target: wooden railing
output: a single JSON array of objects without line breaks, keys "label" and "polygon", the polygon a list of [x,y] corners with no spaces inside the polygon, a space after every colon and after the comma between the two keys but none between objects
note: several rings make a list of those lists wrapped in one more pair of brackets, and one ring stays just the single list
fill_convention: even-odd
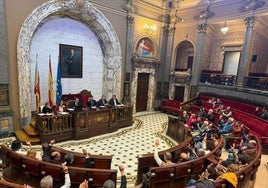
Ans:
[{"label": "wooden railing", "polygon": [[[182,142],[175,146],[166,150],[162,151],[159,152],[159,155],[162,160],[165,152],[169,152],[172,154],[174,163],[175,162],[180,158],[180,153],[186,150],[187,149],[187,145],[192,141],[192,137],[189,133],[187,129],[182,122],[179,121],[175,124],[179,127],[178,130],[186,130],[184,131],[178,131],[179,134],[176,134],[178,140],[180,140],[179,137],[185,138]],[[138,160],[137,179],[136,184],[140,184],[142,181],[143,174],[147,173],[151,167],[155,167],[158,166],[154,159],[154,154],[152,153],[148,153],[150,154],[145,154],[137,156]],[[170,117],[169,120],[170,124],[174,127],[174,122],[172,117]],[[171,132],[173,128],[169,128],[167,129]]]},{"label": "wooden railing", "polygon": [[[74,158],[74,162],[73,162],[72,166],[79,167],[85,167],[85,155],[82,153],[69,151],[64,149],[53,146],[51,149],[51,151],[56,151],[60,152],[61,156],[61,160],[63,164],[64,160],[64,156],[67,154],[73,154]],[[89,154],[89,158],[91,159],[92,164],[91,164],[94,168],[103,169],[111,169],[112,156],[110,155],[95,155]]]},{"label": "wooden railing", "polygon": [[247,76],[249,77],[245,77],[244,80],[244,87],[252,88],[260,90],[268,90],[268,78],[266,77],[261,77]]},{"label": "wooden railing", "polygon": [[62,141],[76,139],[74,140],[84,139],[99,135],[116,131],[120,128],[132,125],[132,106],[119,106],[119,107],[99,109],[91,109],[85,108],[84,110],[70,111],[67,113],[62,114],[42,115],[38,114],[36,117],[36,126],[40,134],[40,138],[41,142],[48,142],[52,139],[57,138],[57,141]]},{"label": "wooden railing", "polygon": [[[4,177],[15,182],[20,180],[21,181],[25,181],[22,184],[26,183],[32,185],[30,186],[39,187],[39,183],[42,178],[47,175],[52,175],[54,182],[54,187],[59,187],[63,185],[64,179],[64,174],[62,170],[62,165],[55,164],[34,159],[26,157],[26,156],[13,151],[7,147],[2,144],[0,150],[4,166],[6,166],[5,170]],[[68,169],[70,175],[72,186],[70,187],[75,188],[80,186],[78,185],[86,179],[89,181],[89,187],[101,187],[106,180],[110,179],[116,183],[117,177],[117,170],[111,169],[82,168],[69,166]]]}]

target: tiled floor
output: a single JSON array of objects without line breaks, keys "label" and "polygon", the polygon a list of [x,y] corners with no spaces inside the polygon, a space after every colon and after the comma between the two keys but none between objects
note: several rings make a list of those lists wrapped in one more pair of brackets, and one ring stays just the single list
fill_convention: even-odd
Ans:
[{"label": "tiled floor", "polygon": [[[68,141],[54,144],[55,146],[65,148],[63,149],[81,152],[84,147],[88,152],[92,154],[105,155],[113,155],[112,166],[113,169],[117,169],[119,164],[123,164],[126,170],[128,181],[128,188],[135,187],[134,185],[136,176],[137,166],[137,156],[140,154],[152,153],[154,146],[154,141],[156,138],[160,138],[160,150],[163,150],[173,146],[176,143],[165,135],[167,126],[168,116],[165,114],[158,112],[153,112],[149,113],[137,113],[134,118],[135,120],[134,124],[130,127],[125,128],[113,133],[103,135],[83,140],[75,141]],[[268,184],[268,180],[267,175],[268,175],[266,163],[268,162],[268,155],[263,155],[262,159],[262,163],[258,171],[255,186],[256,188],[263,187]],[[41,146],[35,146],[41,152]],[[7,140],[3,138],[0,142],[4,142]]]}]

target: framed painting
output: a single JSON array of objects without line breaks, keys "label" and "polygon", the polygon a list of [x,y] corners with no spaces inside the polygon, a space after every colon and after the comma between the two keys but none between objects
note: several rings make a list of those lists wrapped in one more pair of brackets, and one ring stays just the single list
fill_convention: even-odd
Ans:
[{"label": "framed painting", "polygon": [[136,49],[136,53],[141,56],[145,56],[150,57],[154,56],[154,45],[152,40],[148,37],[144,37],[140,39],[137,44]]},{"label": "framed painting", "polygon": [[82,60],[83,56],[83,48],[78,46],[68,45],[64,44],[60,44],[59,46],[60,56],[61,73],[61,77],[64,78],[82,78],[82,72],[83,64]]}]

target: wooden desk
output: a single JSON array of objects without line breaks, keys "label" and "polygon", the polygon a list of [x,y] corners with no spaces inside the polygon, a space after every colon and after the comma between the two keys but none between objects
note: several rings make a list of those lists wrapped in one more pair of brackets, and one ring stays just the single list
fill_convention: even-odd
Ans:
[{"label": "wooden desk", "polygon": [[37,114],[36,121],[37,128],[40,133],[40,138],[41,142],[48,142],[52,139],[57,139],[57,141],[61,141],[73,139],[77,140],[84,139],[99,135],[116,131],[120,128],[126,127],[132,125],[132,106],[120,106],[120,107],[101,109],[87,109],[76,111],[71,111],[67,114],[38,115]]}]

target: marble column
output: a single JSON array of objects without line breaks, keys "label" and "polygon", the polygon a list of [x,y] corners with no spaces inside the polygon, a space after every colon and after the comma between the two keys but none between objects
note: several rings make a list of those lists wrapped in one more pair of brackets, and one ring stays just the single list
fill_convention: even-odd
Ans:
[{"label": "marble column", "polygon": [[5,19],[4,0],[0,0],[0,49],[1,53],[0,60],[0,68],[1,66],[0,73],[0,84],[8,84],[8,57],[7,48],[8,50],[7,43],[7,37]]},{"label": "marble column", "polygon": [[192,71],[192,76],[190,84],[191,86],[190,97],[194,97],[195,95],[197,86],[200,80],[202,65],[203,61],[202,63],[203,58],[205,42],[207,26],[206,22],[198,25],[198,32],[196,50],[195,50],[193,66]]},{"label": "marble column", "polygon": [[170,62],[168,63],[168,57],[167,57],[169,53],[168,52],[168,43],[169,33],[168,24],[163,24],[165,25],[161,28],[160,43],[160,67],[161,71],[159,71],[159,81],[161,85],[161,91],[160,96],[166,98],[168,94],[166,90],[166,93],[164,87],[165,82],[168,82],[168,76],[167,69],[169,69],[168,64],[169,64],[170,66]]},{"label": "marble column", "polygon": [[249,63],[251,62],[249,62],[251,58],[250,57],[250,51],[252,40],[253,27],[254,27],[256,19],[254,16],[250,16],[252,17],[248,17],[244,20],[246,25],[246,31],[245,35],[244,44],[241,53],[241,59],[238,68],[237,86],[241,86],[243,85],[244,77],[248,75]]},{"label": "marble column", "polygon": [[[131,59],[133,55],[133,51],[132,47],[133,43],[134,23],[135,18],[129,15],[127,17],[127,26],[126,43],[126,47],[125,64],[125,76],[124,83],[131,83],[131,79],[132,67]],[[130,90],[131,86],[129,87],[125,87],[126,84],[124,84],[124,94],[123,101],[126,103],[130,103],[131,99],[131,95],[125,95],[125,93],[130,93]]]},{"label": "marble column", "polygon": [[202,62],[204,50],[205,41],[207,26],[208,25],[204,23],[199,25],[198,26],[198,30],[197,43],[195,52],[194,57],[193,67],[192,72],[191,85],[196,85],[199,83],[201,71],[202,66]]},{"label": "marble column", "polygon": [[131,60],[132,56],[133,48],[132,50],[133,40],[134,26],[134,22],[135,18],[129,15],[127,17],[127,27],[126,44],[126,58],[125,60],[126,64],[125,71],[126,73],[130,73],[132,70]]}]

